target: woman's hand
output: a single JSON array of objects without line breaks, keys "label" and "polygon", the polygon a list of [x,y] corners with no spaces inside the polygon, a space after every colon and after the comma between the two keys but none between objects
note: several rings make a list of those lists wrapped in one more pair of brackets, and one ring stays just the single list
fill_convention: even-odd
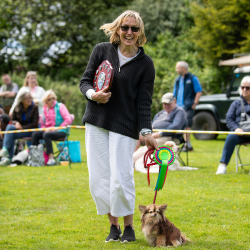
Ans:
[{"label": "woman's hand", "polygon": [[21,130],[22,129],[22,125],[18,122],[17,123],[16,121],[15,126],[17,130]]},{"label": "woman's hand", "polygon": [[[235,132],[244,132],[241,128],[237,128],[236,130],[235,128]],[[239,134],[239,136],[242,136],[242,134]]]},{"label": "woman's hand", "polygon": [[154,148],[158,150],[159,150],[156,140],[153,138],[152,134],[148,134],[144,136],[145,143],[148,148],[149,149]]},{"label": "woman's hand", "polygon": [[111,96],[111,92],[106,93],[108,87],[107,87],[103,89],[98,92],[92,94],[92,96],[91,96],[93,100],[98,102],[104,104],[108,102]]}]

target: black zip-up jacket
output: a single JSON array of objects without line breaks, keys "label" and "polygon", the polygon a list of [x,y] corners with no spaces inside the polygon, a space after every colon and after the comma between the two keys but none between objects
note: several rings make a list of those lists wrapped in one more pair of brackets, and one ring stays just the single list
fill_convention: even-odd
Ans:
[{"label": "black zip-up jacket", "polygon": [[[38,128],[39,118],[38,106],[36,105],[32,102],[32,103],[28,108],[26,112],[23,108],[23,106],[19,112],[16,111],[16,107],[14,110],[12,115],[12,119],[13,121],[17,121],[22,125],[23,129],[27,129]],[[23,122],[22,117],[25,112],[25,119]]]},{"label": "black zip-up jacket", "polygon": [[100,127],[109,131],[115,132],[135,139],[139,139],[139,133],[142,128],[152,129],[151,122],[151,109],[155,72],[153,61],[149,56],[145,54],[143,48],[140,46],[140,53],[133,59],[120,67],[118,53],[117,51],[118,45],[105,42],[96,45],[92,52],[86,69],[80,82],[79,86],[82,93],[86,98],[86,93],[89,89],[93,89],[93,79],[97,68],[104,60],[108,60],[112,65],[114,69],[114,76],[111,90],[112,96],[106,104],[98,104],[97,102],[89,100],[82,121],[84,123],[88,123]]}]

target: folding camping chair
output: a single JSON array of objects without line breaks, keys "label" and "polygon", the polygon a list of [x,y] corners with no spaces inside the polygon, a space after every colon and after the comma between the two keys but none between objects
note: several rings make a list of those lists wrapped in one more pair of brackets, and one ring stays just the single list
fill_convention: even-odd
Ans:
[{"label": "folding camping chair", "polygon": [[[70,133],[70,127],[67,127],[66,132],[66,134],[65,138],[61,138],[51,141],[54,142],[56,144],[57,150],[57,151],[53,153],[55,161],[59,164],[59,157],[62,152],[63,152],[64,148],[64,146],[67,146],[68,150],[69,151],[65,151],[64,154],[66,154],[66,158],[67,156],[69,160],[69,167],[71,170],[71,161],[68,142],[68,137]],[[59,145],[60,142],[63,142],[62,145]]]},{"label": "folding camping chair", "polygon": [[[246,142],[235,146],[236,156],[236,173],[238,173],[238,168],[241,167],[242,169],[243,170],[244,170],[243,166],[245,166],[250,165],[250,163],[248,164],[242,164],[242,161],[240,155],[240,150],[241,146],[246,146],[250,144],[250,142]],[[238,162],[239,159],[240,165]]]},{"label": "folding camping chair", "polygon": [[[57,151],[53,153],[55,159],[58,164],[59,162],[59,157],[62,152],[63,152],[64,148],[64,146],[67,146],[68,149],[69,150],[63,153],[67,155],[65,156],[68,157],[69,161],[69,167],[71,170],[71,161],[72,163],[70,156],[69,148],[70,148],[68,143],[68,139],[70,132],[70,127],[67,127],[66,130],[66,134],[65,138],[61,138],[51,141],[55,143],[58,150]],[[70,114],[71,118],[72,119],[71,124],[73,123],[75,117],[74,114]],[[58,144],[62,142],[63,142],[62,145],[60,145]]]},{"label": "folding camping chair", "polygon": [[[179,161],[182,166],[188,166],[188,150],[184,152],[183,149],[186,143],[185,139],[184,138],[183,134],[175,134],[173,138],[173,141],[176,141],[177,138],[178,142],[177,144],[179,147],[177,160]],[[186,153],[186,164],[183,158],[181,156],[182,151],[184,153]]]},{"label": "folding camping chair", "polygon": [[[59,156],[61,152],[62,152],[65,145],[68,147],[68,154],[67,152],[63,152],[66,153],[69,159],[69,168],[71,168],[71,163],[69,151],[68,141],[68,137],[70,133],[70,127],[67,127],[66,130],[66,134],[65,138],[59,138],[56,140],[51,141],[55,143],[58,150],[57,151],[53,153],[54,157],[55,161],[56,159],[57,164],[59,164]],[[19,145],[21,141],[27,142],[32,140],[32,137],[22,137],[24,138],[17,139],[15,143],[15,152],[16,154],[23,150],[25,149],[23,148],[19,148]],[[71,118],[71,125],[73,122],[75,117],[74,114],[70,114]],[[63,142],[63,145],[61,146],[59,146],[60,141],[61,142]],[[41,115],[39,119],[41,119],[42,116]],[[45,149],[45,144],[44,147]]]},{"label": "folding camping chair", "polygon": [[[16,139],[15,142],[14,151],[14,155],[15,155],[24,150],[25,148],[25,144],[26,142],[30,142],[32,141],[32,137],[24,137],[22,138]],[[39,124],[40,126],[43,118],[43,115],[39,115]]]}]

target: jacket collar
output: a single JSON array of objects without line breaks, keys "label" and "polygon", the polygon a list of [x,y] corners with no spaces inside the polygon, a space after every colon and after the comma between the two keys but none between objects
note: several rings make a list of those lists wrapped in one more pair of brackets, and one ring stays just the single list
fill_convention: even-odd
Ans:
[{"label": "jacket collar", "polygon": [[[138,47],[140,50],[139,55],[138,53],[137,57],[134,58],[140,57],[145,55],[145,53],[143,47]],[[118,44],[112,43],[113,46],[117,53],[118,53]]]}]

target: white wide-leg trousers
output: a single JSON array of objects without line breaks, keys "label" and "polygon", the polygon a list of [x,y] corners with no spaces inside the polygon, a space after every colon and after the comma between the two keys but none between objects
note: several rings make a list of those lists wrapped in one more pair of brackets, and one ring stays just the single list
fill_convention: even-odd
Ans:
[{"label": "white wide-leg trousers", "polygon": [[109,213],[115,217],[121,217],[134,214],[135,198],[135,187],[133,173],[134,175],[133,160],[133,155],[136,145],[136,140],[120,134],[108,131],[99,127],[86,123],[85,126],[86,129],[85,134],[85,140],[87,155],[87,161],[89,173],[89,179],[90,191],[96,205],[98,215],[103,215]]}]

